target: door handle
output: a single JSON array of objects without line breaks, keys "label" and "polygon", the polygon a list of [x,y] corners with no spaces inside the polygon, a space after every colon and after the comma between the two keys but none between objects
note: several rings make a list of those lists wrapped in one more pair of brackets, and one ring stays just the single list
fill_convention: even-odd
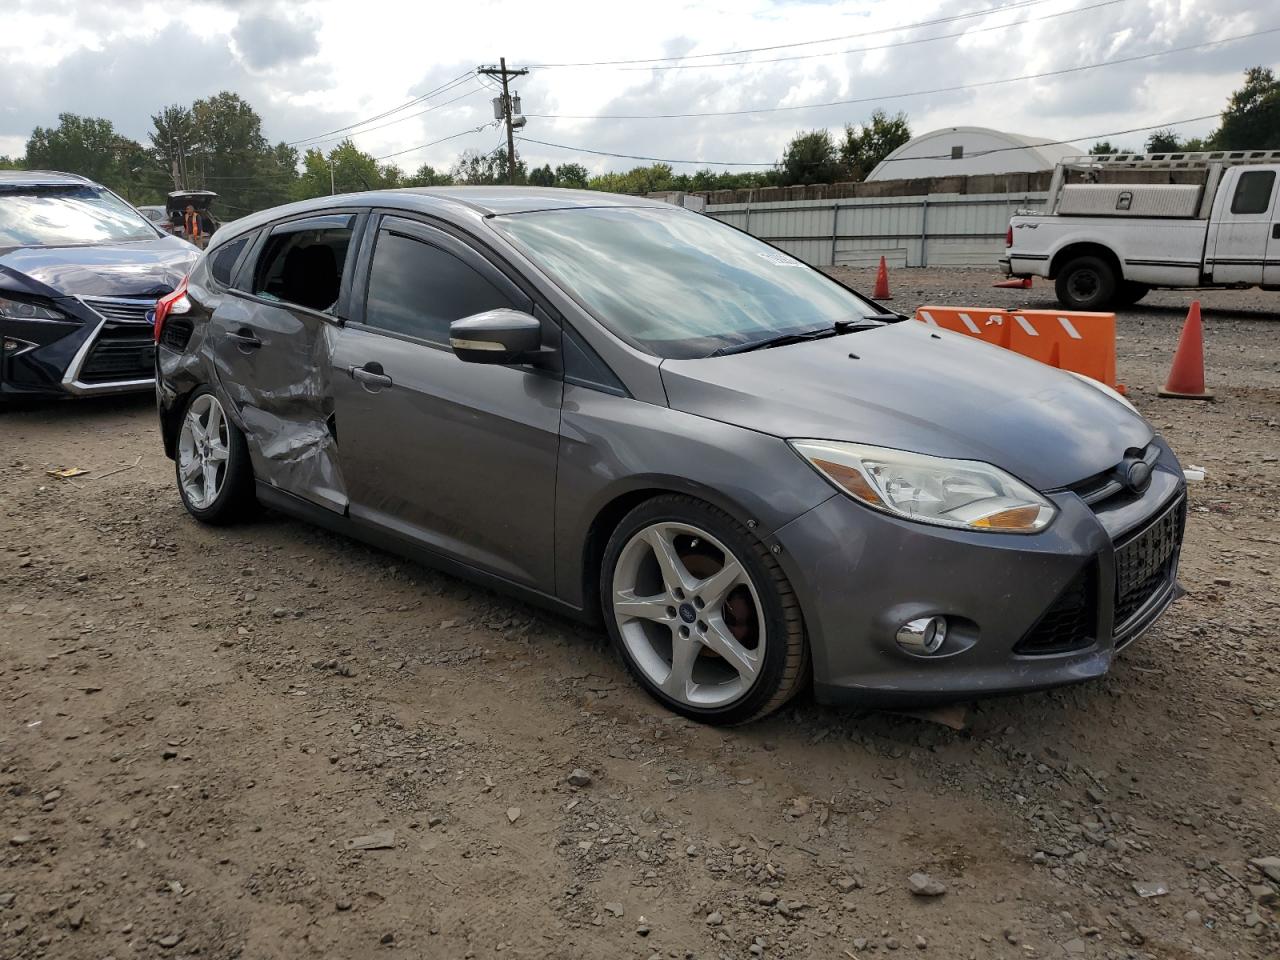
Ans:
[{"label": "door handle", "polygon": [[1273,227],[1271,235],[1272,239],[1280,240],[1280,222],[1273,224]]},{"label": "door handle", "polygon": [[239,348],[244,352],[257,349],[262,346],[262,342],[250,328],[243,327],[234,332],[227,332],[224,336],[236,342]]},{"label": "door handle", "polygon": [[370,362],[361,367],[353,366],[349,367],[348,371],[352,378],[360,382],[370,392],[378,392],[382,389],[393,387],[393,379],[384,373],[381,364],[374,362]]}]

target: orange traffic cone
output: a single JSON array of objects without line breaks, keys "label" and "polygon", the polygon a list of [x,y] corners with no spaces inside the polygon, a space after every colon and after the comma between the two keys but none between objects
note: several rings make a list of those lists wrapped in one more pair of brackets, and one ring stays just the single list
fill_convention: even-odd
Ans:
[{"label": "orange traffic cone", "polygon": [[994,283],[993,287],[999,288],[1022,289],[1032,289],[1032,277],[1025,277],[1023,278],[1014,278]]},{"label": "orange traffic cone", "polygon": [[875,283],[873,294],[873,299],[880,300],[885,300],[892,299],[889,287],[886,261],[884,256],[881,256]]},{"label": "orange traffic cone", "polygon": [[1205,388],[1204,374],[1203,335],[1199,301],[1193,301],[1188,312],[1166,384],[1158,393],[1161,397],[1172,398],[1212,400],[1214,395]]}]

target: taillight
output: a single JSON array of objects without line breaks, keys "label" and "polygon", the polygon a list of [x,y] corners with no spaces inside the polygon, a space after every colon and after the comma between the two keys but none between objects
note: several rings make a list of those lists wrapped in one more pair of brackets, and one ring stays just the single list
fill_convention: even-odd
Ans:
[{"label": "taillight", "polygon": [[175,290],[157,301],[154,313],[154,339],[158,343],[160,339],[165,320],[171,314],[186,314],[191,308],[191,303],[187,295],[188,285],[185,276]]},{"label": "taillight", "polygon": [[1005,244],[1007,248],[1012,247],[1013,243],[1013,228],[1010,223],[1006,233]]}]

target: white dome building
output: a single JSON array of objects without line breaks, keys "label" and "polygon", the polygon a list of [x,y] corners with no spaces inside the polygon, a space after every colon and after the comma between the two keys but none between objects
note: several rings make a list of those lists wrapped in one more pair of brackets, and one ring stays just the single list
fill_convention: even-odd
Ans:
[{"label": "white dome building", "polygon": [[1049,144],[1050,137],[1032,137],[978,127],[954,127],[936,130],[916,137],[894,150],[866,177],[866,181],[878,181],[966,175],[1017,173],[1051,170],[1062,157],[1081,155],[1088,152],[1073,144]]}]

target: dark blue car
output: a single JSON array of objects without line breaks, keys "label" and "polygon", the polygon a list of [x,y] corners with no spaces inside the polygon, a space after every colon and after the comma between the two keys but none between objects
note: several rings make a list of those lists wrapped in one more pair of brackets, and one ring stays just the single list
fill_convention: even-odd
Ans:
[{"label": "dark blue car", "polygon": [[162,232],[115,193],[78,175],[41,171],[0,171],[0,401],[19,396],[88,395],[152,390],[154,381],[154,346],[151,323],[156,300],[174,289],[196,261],[200,251],[185,241]]}]

